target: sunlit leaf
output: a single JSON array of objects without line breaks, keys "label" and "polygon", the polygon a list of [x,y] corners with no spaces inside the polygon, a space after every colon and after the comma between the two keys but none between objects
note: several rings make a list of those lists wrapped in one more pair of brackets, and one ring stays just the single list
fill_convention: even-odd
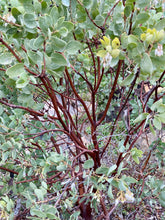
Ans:
[{"label": "sunlit leaf", "polygon": [[105,174],[106,175],[107,174],[109,169],[107,168],[109,167],[105,167],[103,166],[96,169],[96,174]]},{"label": "sunlit leaf", "polygon": [[84,165],[84,169],[89,169],[93,167],[94,165],[94,161],[92,159],[88,159],[90,160],[85,161]]},{"label": "sunlit leaf", "polygon": [[29,28],[35,28],[37,25],[34,14],[24,14],[24,21],[25,25]]},{"label": "sunlit leaf", "polygon": [[149,114],[150,113],[141,113],[134,121],[134,123],[137,123],[142,121],[146,119]]},{"label": "sunlit leaf", "polygon": [[70,1],[71,0],[62,0],[62,4],[67,7],[69,7]]},{"label": "sunlit leaf", "polygon": [[141,74],[146,75],[151,75],[153,72],[153,66],[150,56],[146,53],[144,53],[143,58],[141,60],[141,65],[140,63],[141,70]]},{"label": "sunlit leaf", "polygon": [[82,44],[80,42],[76,41],[72,40],[74,41],[70,41],[67,45],[65,49],[68,54],[76,54],[78,50],[80,50],[82,48]]},{"label": "sunlit leaf", "polygon": [[7,52],[0,55],[0,64],[5,65],[11,64],[14,59],[15,59],[13,55],[10,53]]},{"label": "sunlit leaf", "polygon": [[153,123],[155,127],[159,130],[161,130],[162,126],[161,120],[160,120],[158,116],[155,116],[153,120]]},{"label": "sunlit leaf", "polygon": [[17,79],[15,78],[20,77],[24,72],[25,74],[24,64],[17,64],[7,69],[6,74],[12,79]]},{"label": "sunlit leaf", "polygon": [[112,185],[109,185],[108,190],[108,195],[112,200],[114,197],[112,191]]},{"label": "sunlit leaf", "polygon": [[60,66],[66,66],[67,65],[67,61],[65,59],[62,55],[58,53],[54,53],[52,56],[52,62],[53,60],[54,64],[58,64]]},{"label": "sunlit leaf", "polygon": [[134,74],[132,73],[124,79],[121,83],[120,85],[122,86],[126,86],[131,84],[132,80],[133,82]]}]

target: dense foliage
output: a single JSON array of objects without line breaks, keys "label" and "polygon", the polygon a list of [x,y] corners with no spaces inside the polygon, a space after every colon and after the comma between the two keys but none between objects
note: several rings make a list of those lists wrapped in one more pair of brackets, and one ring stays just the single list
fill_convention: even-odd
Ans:
[{"label": "dense foliage", "polygon": [[[0,0],[0,9],[0,110],[0,219],[7,219],[108,219],[113,218],[119,207],[123,207],[121,212],[128,219],[134,219],[146,201],[153,209],[156,204],[165,207],[165,189],[164,180],[165,144],[162,137],[165,120],[165,33],[165,20],[161,1],[126,0],[51,0]],[[137,141],[144,135],[146,138],[146,147]]]}]

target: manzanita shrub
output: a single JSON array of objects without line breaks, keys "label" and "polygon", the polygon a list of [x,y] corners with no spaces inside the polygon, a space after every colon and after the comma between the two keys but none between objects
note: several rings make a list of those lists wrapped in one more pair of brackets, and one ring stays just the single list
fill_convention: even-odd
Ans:
[{"label": "manzanita shrub", "polygon": [[[165,207],[164,163],[165,147],[162,136],[158,136],[165,122],[165,32],[165,19],[163,13],[162,1],[136,0],[40,0],[0,0],[0,9],[0,122],[0,219],[109,219],[119,212],[128,219],[135,219],[145,202],[152,208],[158,206]],[[137,141],[146,133],[147,148]],[[153,141],[148,140],[147,134],[152,134]]]}]

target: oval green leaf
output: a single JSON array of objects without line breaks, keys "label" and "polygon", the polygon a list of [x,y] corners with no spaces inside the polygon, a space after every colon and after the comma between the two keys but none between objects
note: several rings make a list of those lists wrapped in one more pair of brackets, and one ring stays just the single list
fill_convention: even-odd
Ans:
[{"label": "oval green leaf", "polygon": [[133,80],[134,76],[134,74],[132,73],[123,80],[125,81],[122,81],[120,85],[123,86],[125,86],[130,85]]},{"label": "oval green leaf", "polygon": [[150,113],[143,113],[139,115],[134,121],[134,123],[137,123],[142,121],[146,119],[149,114]]},{"label": "oval green leaf", "polygon": [[109,168],[103,166],[96,169],[96,174],[105,174],[105,176],[108,172]]},{"label": "oval green leaf", "polygon": [[89,169],[93,167],[94,165],[94,161],[92,159],[88,159],[90,160],[85,161],[84,165],[84,169]]},{"label": "oval green leaf", "polygon": [[15,79],[20,76],[24,73],[25,73],[24,64],[17,64],[7,69],[6,73],[10,78]]},{"label": "oval green leaf", "polygon": [[30,13],[28,13],[24,15],[24,22],[25,26],[32,29],[36,27],[37,25],[34,14]]},{"label": "oval green leaf", "polygon": [[153,66],[150,56],[146,53],[144,53],[143,58],[141,60],[141,65],[140,63],[141,70],[141,74],[144,75],[151,75],[153,72]]},{"label": "oval green leaf", "polygon": [[74,41],[71,41],[67,44],[66,49],[67,53],[72,55],[78,53],[76,52],[82,48],[82,47],[81,43],[77,41],[73,40]]},{"label": "oval green leaf", "polygon": [[62,52],[64,49],[66,45],[66,42],[65,41],[60,39],[61,38],[54,37],[50,38],[52,39],[53,45],[56,47],[54,49],[57,51]]},{"label": "oval green leaf", "polygon": [[64,57],[60,54],[58,53],[54,53],[52,56],[52,62],[53,60],[54,64],[57,64],[59,66],[67,66],[67,62]]},{"label": "oval green leaf", "polygon": [[5,52],[7,53],[2,53],[0,56],[0,64],[5,65],[11,64],[14,58],[14,57],[11,53]]}]

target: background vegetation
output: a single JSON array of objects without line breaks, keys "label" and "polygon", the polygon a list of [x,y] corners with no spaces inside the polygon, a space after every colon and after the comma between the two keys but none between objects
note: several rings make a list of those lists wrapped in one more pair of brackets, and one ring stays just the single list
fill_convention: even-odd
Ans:
[{"label": "background vegetation", "polygon": [[165,149],[163,126],[165,122],[165,39],[164,35],[165,21],[163,13],[163,5],[161,1],[122,0],[58,0],[54,1],[46,0],[0,0],[0,7],[0,110],[0,215],[2,219],[112,219],[119,217],[125,219],[145,219],[155,215],[157,219],[164,219],[165,195],[164,175]]}]

